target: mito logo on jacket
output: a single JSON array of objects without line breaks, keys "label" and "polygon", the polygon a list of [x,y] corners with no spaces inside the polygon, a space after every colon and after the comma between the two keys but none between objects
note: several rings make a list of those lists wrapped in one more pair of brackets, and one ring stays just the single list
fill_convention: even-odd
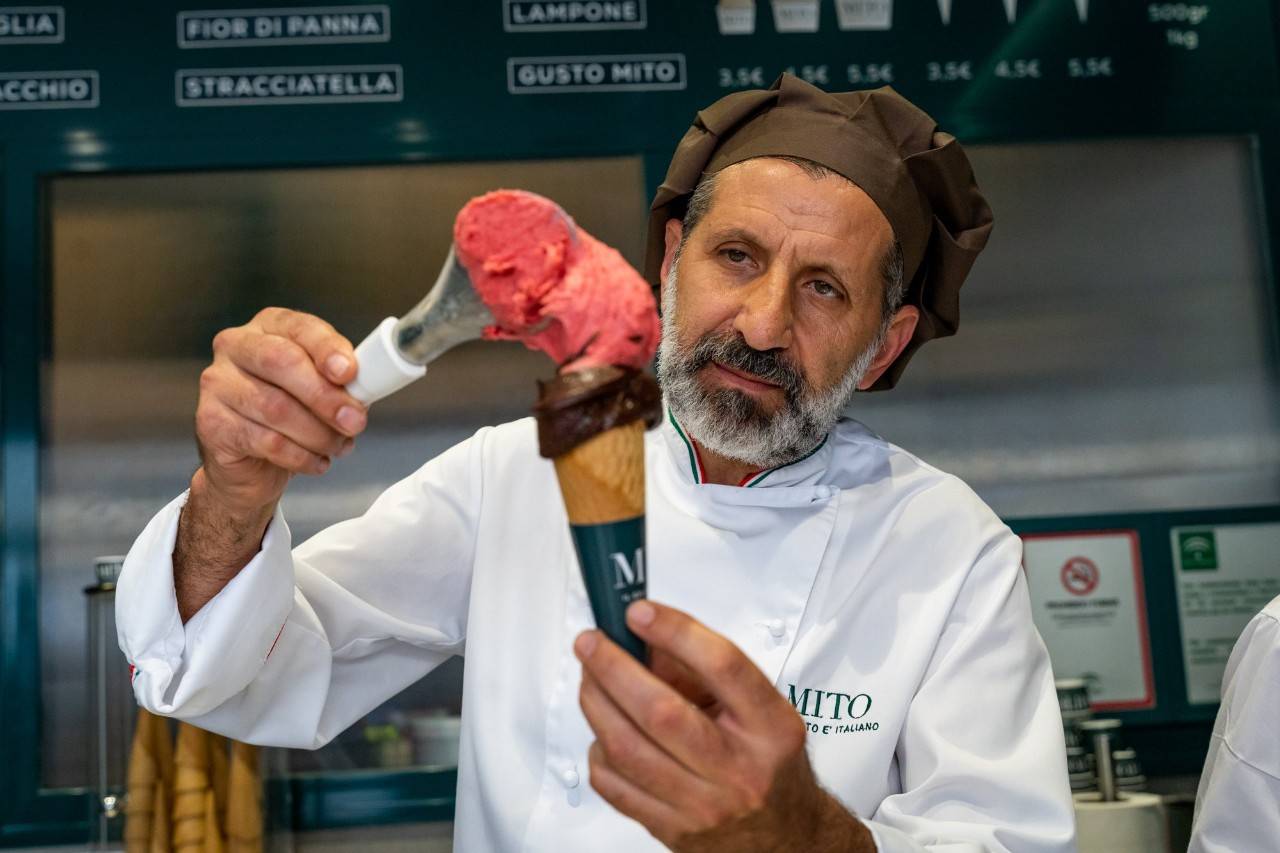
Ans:
[{"label": "mito logo on jacket", "polygon": [[[809,688],[800,688],[788,683],[788,699],[804,719],[809,732],[821,734],[837,734],[879,731],[879,722],[864,720],[873,705],[872,698],[868,693],[848,693]],[[827,722],[814,722],[820,720]]]}]

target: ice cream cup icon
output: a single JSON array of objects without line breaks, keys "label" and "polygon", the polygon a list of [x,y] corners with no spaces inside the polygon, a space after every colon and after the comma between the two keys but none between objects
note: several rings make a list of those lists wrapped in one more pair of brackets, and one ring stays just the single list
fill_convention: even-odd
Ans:
[{"label": "ice cream cup icon", "polygon": [[775,28],[779,33],[808,33],[817,32],[819,28],[819,13],[820,5],[818,0],[773,0],[772,6]]},{"label": "ice cream cup icon", "polygon": [[716,9],[717,19],[719,30],[722,35],[741,35],[754,33],[756,21],[756,0],[719,0]]},{"label": "ice cream cup icon", "polygon": [[841,30],[889,30],[892,26],[893,0],[836,0],[836,8],[838,24]]}]

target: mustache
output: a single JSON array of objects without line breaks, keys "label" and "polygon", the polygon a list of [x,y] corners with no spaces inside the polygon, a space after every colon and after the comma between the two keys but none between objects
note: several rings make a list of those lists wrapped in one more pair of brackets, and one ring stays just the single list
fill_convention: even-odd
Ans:
[{"label": "mustache", "polygon": [[779,386],[790,403],[798,399],[808,390],[808,384],[802,373],[784,357],[782,350],[757,350],[748,345],[740,334],[732,332],[717,333],[711,332],[701,337],[690,354],[688,361],[690,372],[696,372],[714,362]]}]

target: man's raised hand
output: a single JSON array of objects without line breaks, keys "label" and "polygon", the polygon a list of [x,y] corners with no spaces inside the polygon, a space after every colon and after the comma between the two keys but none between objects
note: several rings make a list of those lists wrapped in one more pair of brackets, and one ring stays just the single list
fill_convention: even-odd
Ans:
[{"label": "man's raised hand", "polygon": [[201,373],[196,428],[206,487],[229,510],[251,512],[277,503],[292,473],[321,474],[327,470],[333,458],[349,452],[366,423],[366,408],[343,389],[355,377],[357,368],[352,344],[326,322],[315,316],[282,308],[266,308],[243,326],[223,330],[213,339],[213,363]]}]

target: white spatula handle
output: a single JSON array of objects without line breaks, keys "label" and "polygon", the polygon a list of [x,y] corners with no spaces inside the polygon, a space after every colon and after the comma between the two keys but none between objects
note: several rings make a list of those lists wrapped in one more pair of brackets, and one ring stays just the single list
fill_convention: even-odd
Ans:
[{"label": "white spatula handle", "polygon": [[353,397],[368,405],[402,388],[425,375],[427,367],[407,361],[398,351],[394,342],[394,330],[398,321],[397,317],[387,317],[358,346],[355,352],[358,365],[357,377],[345,388]]}]

